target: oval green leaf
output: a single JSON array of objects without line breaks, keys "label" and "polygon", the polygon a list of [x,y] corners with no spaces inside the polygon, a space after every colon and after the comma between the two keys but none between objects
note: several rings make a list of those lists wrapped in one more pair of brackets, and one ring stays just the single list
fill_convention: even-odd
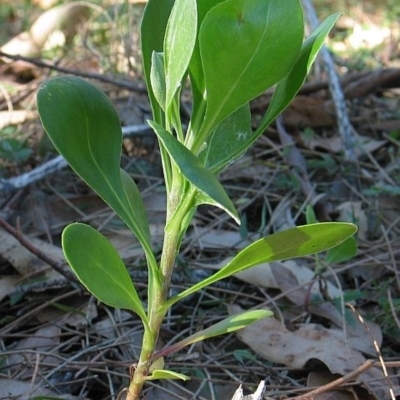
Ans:
[{"label": "oval green leaf", "polygon": [[[111,102],[103,92],[93,85],[79,78],[73,77],[59,77],[46,81],[40,88],[37,96],[38,108],[41,120],[44,127],[55,147],[79,176],[108,204],[127,225],[138,238],[145,250],[147,255],[151,254],[150,233],[142,200],[134,182],[130,177],[121,178],[121,171],[120,167],[122,134],[119,118]],[[127,197],[127,192],[134,194],[133,199]],[[128,179],[130,189],[125,191]]]},{"label": "oval green leaf", "polygon": [[340,14],[334,14],[325,19],[321,24],[303,44],[298,58],[287,75],[278,83],[268,108],[256,131],[245,140],[237,144],[235,151],[230,154],[233,160],[241,155],[256,141],[274,119],[288,106],[300,89],[312,65],[326,38]]},{"label": "oval green leaf", "polygon": [[142,320],[147,326],[147,316],[126,268],[117,251],[105,237],[91,226],[79,223],[74,223],[65,228],[62,235],[62,243],[64,254],[69,264],[80,281],[87,289],[91,293],[102,302],[112,307],[131,310],[138,314]]},{"label": "oval green leaf", "polygon": [[192,149],[197,153],[207,136],[216,125],[241,106],[245,104],[282,79],[288,72],[297,58],[302,44],[304,27],[302,9],[299,0],[228,0],[213,7],[206,15],[200,28],[199,35],[200,51],[204,73],[206,90],[207,108],[203,125]]}]

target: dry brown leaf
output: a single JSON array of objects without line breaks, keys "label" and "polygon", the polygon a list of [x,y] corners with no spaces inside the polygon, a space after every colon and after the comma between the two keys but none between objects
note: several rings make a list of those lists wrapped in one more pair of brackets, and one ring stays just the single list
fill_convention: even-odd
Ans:
[{"label": "dry brown leaf", "polygon": [[[311,360],[316,359],[325,364],[331,373],[345,375],[364,364],[365,360],[361,353],[351,348],[344,335],[342,330],[328,329],[316,324],[308,324],[302,325],[294,332],[289,331],[283,324],[274,318],[265,318],[237,332],[238,337],[258,354],[272,362],[285,365],[290,368],[301,369]],[[360,375],[359,379],[375,396],[379,400],[389,400],[390,396],[387,383],[381,370],[373,367]],[[237,306],[231,306],[228,311],[233,314],[243,311]]]},{"label": "dry brown leaf", "polygon": [[292,102],[284,113],[283,116],[283,121],[285,125],[289,127],[302,128],[308,127],[309,128],[313,128],[329,126],[333,126],[335,122],[334,114],[328,108],[321,99],[311,98],[313,97],[298,95]]},{"label": "dry brown leaf", "polygon": [[373,131],[384,131],[388,132],[399,131],[400,129],[400,120],[384,120],[386,121],[381,121],[373,123],[368,123],[368,128],[372,130]]},{"label": "dry brown leaf", "polygon": [[[234,274],[235,277],[247,283],[254,284],[252,285],[268,288],[273,288],[277,289],[278,285],[276,282],[269,266],[269,264],[261,264],[261,265],[253,267],[241,272]],[[218,270],[222,268],[230,262],[234,257],[227,257],[222,261],[216,264],[208,264],[198,263],[197,265],[203,268],[210,269]]]},{"label": "dry brown leaf", "polygon": [[[280,285],[275,278],[274,274],[271,269],[271,265],[276,270],[282,269],[283,272],[288,271],[296,277],[294,284],[291,289],[301,286],[310,285],[310,293],[313,297],[314,295],[322,297],[317,284],[312,284],[314,280],[315,276],[314,272],[299,262],[299,260],[288,260],[269,263],[264,263],[235,274],[235,277],[245,282],[256,286],[275,289],[282,289]],[[342,296],[342,291],[328,281],[326,288],[327,292],[331,298],[334,298]],[[205,268],[216,269],[220,269],[226,265],[232,258],[231,256],[216,264],[197,264]]]},{"label": "dry brown leaf", "polygon": [[197,246],[201,249],[241,249],[250,244],[252,242],[247,239],[243,239],[239,232],[224,230],[201,228],[197,228],[187,237],[191,242],[195,242]]},{"label": "dry brown leaf", "polygon": [[[343,296],[341,291],[327,281],[323,283],[326,287],[322,296],[318,282],[310,275],[308,280],[304,282],[296,270],[287,268],[288,262],[282,263],[271,263],[270,268],[278,287],[292,303],[305,309],[313,314],[328,319],[338,327],[344,328],[348,339],[353,348],[373,356],[377,353],[370,335],[374,338],[380,347],[382,340],[382,333],[380,328],[377,324],[367,321],[363,325],[359,320],[357,316],[350,310],[346,308],[343,315],[339,308],[333,304],[333,299],[339,299]],[[328,300],[323,297],[328,295]],[[303,284],[308,282],[308,285]]]},{"label": "dry brown leaf", "polygon": [[[321,149],[326,150],[333,153],[340,153],[343,149],[343,145],[341,137],[337,135],[327,138],[316,135],[306,138],[303,134],[303,141],[306,146],[312,150]],[[355,152],[357,156],[358,156],[375,151],[381,147],[386,144],[386,140],[377,140],[364,136],[360,135],[356,135],[357,145],[356,143]]]}]

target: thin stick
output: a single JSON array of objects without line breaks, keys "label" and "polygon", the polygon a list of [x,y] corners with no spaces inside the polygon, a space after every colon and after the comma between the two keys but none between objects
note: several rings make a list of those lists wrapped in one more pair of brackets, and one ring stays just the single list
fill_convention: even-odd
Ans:
[{"label": "thin stick", "polygon": [[74,274],[52,259],[42,252],[24,237],[21,232],[9,225],[4,219],[0,218],[0,226],[18,240],[21,244],[25,248],[37,257],[49,265],[55,270],[71,282],[79,283]]},{"label": "thin stick", "polygon": [[364,319],[361,314],[357,312],[355,308],[352,304],[348,303],[347,306],[354,312],[361,323],[367,332],[371,339],[373,343],[376,352],[378,356],[379,362],[388,385],[390,396],[392,400],[396,400],[396,398],[393,389],[393,384],[390,379],[385,363],[384,359],[378,344],[367,324],[365,323]]},{"label": "thin stick", "polygon": [[[6,193],[23,188],[35,182],[43,179],[50,174],[58,171],[64,168],[68,165],[65,159],[61,156],[58,156],[53,159],[37,167],[30,171],[15,177],[8,179],[0,179],[0,192],[4,192]],[[148,124],[139,124],[130,126],[122,127],[122,132],[123,136],[138,135],[143,135],[152,131]]]},{"label": "thin stick", "polygon": [[354,379],[362,373],[369,369],[374,365],[375,361],[373,360],[367,360],[366,362],[353,371],[348,374],[316,389],[311,391],[306,394],[294,397],[293,400],[305,400],[312,399],[315,395],[331,391]]},{"label": "thin stick", "polygon": [[142,93],[147,93],[146,88],[142,85],[134,84],[134,83],[123,80],[116,79],[112,77],[106,76],[102,74],[90,73],[75,69],[71,69],[58,66],[54,64],[49,63],[37,58],[33,58],[10,54],[0,51],[0,56],[14,61],[23,61],[39,67],[57,71],[63,73],[69,74],[86,78],[91,79],[95,79],[99,81],[112,84],[121,87],[134,91]]}]

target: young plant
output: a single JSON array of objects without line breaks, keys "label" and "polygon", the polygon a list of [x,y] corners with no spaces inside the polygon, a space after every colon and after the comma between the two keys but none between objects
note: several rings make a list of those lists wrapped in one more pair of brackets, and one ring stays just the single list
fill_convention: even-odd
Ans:
[{"label": "young plant", "polygon": [[[107,305],[134,311],[143,322],[144,332],[140,357],[132,371],[126,399],[137,400],[146,380],[188,378],[183,375],[164,368],[164,356],[194,342],[239,329],[269,315],[269,310],[255,310],[232,316],[167,348],[155,350],[164,316],[177,301],[222,279],[261,263],[301,256],[326,250],[337,245],[355,233],[356,226],[344,223],[330,223],[301,226],[260,239],[238,253],[225,267],[206,279],[173,296],[168,295],[174,263],[184,235],[198,206],[206,203],[221,208],[240,224],[239,216],[232,201],[218,179],[218,174],[247,150],[294,97],[301,86],[316,56],[338,15],[329,16],[308,39],[303,41],[304,26],[302,8],[298,0],[148,0],[142,21],[141,34],[144,72],[154,119],[149,122],[159,140],[167,198],[164,240],[160,261],[153,252],[145,208],[134,180],[120,166],[122,136],[118,115],[107,97],[93,85],[74,77],[58,77],[44,82],[37,95],[39,113],[44,127],[54,145],[75,171],[118,215],[140,242],[147,260],[148,274],[147,308],[145,308],[118,253],[106,238],[93,227],[75,222],[64,229],[62,237],[63,250],[68,263],[84,286],[96,297]],[[249,102],[273,85],[277,85],[269,106],[257,129],[252,130]],[[181,90],[190,81],[193,103],[189,124],[185,130],[180,115]]]}]

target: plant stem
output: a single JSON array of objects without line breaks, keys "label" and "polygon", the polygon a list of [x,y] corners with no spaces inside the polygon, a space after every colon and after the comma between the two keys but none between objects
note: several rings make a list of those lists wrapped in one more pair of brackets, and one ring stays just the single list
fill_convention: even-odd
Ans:
[{"label": "plant stem", "polygon": [[146,349],[143,345],[142,348],[139,361],[135,370],[132,377],[126,396],[126,400],[138,400],[147,376],[150,366],[150,362],[153,351],[153,349]]},{"label": "plant stem", "polygon": [[[167,217],[163,247],[160,264],[160,269],[162,276],[162,288],[154,297],[154,304],[149,308],[151,311],[149,317],[149,332],[145,331],[144,335],[142,348],[138,363],[131,380],[127,393],[126,400],[138,400],[150,368],[152,363],[152,358],[160,331],[162,322],[166,312],[162,307],[167,300],[175,259],[180,245],[179,241],[182,222],[192,203],[194,192],[189,194],[187,198],[182,201],[182,183],[180,174],[176,174],[173,179],[176,183],[172,188],[168,201],[167,208]],[[173,218],[173,223],[170,222]]]}]

